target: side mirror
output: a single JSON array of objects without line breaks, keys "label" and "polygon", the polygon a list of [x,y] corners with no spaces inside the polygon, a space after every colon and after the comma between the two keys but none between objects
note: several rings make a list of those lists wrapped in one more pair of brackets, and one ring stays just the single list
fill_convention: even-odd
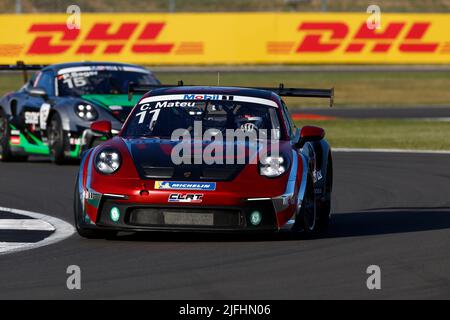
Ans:
[{"label": "side mirror", "polygon": [[319,141],[322,140],[325,136],[325,130],[322,128],[314,126],[303,126],[300,132],[297,136],[296,146],[299,148],[303,147],[303,145],[307,142]]},{"label": "side mirror", "polygon": [[28,91],[31,96],[40,97],[47,101],[48,97],[48,96],[46,92],[43,88],[35,87],[31,88]]},{"label": "side mirror", "polygon": [[112,126],[110,121],[102,120],[100,121],[96,121],[92,123],[91,122],[90,129],[95,133],[100,134],[107,137],[107,138],[111,138],[112,136],[111,132]]}]

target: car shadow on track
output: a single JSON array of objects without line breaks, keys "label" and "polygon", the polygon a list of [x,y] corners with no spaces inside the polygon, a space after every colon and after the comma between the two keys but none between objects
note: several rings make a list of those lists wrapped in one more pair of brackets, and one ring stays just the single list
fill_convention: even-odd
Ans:
[{"label": "car shadow on track", "polygon": [[141,232],[132,234],[122,235],[108,240],[129,241],[158,242],[260,242],[265,241],[288,240],[294,239],[294,236],[286,234],[272,233],[215,233],[207,232],[209,233],[201,232]]},{"label": "car shadow on track", "polygon": [[288,232],[272,233],[241,233],[237,234],[231,233],[226,234],[222,233],[194,233],[172,232],[148,232],[124,235],[119,236],[110,240],[127,241],[177,242],[247,242],[270,241],[289,241],[352,237],[405,233],[423,231],[450,229],[450,208],[443,207],[435,208],[421,208],[391,208],[383,209],[379,208],[357,212],[333,214],[331,224],[327,231],[318,234],[312,237],[306,237],[300,234],[293,234]]},{"label": "car shadow on track", "polygon": [[[28,160],[19,162],[15,162],[18,163],[37,164],[44,164],[49,163],[47,164],[52,164],[52,162],[50,158],[42,156],[30,156]],[[78,159],[68,159],[65,163],[60,166],[79,166],[80,164],[80,160]]]}]

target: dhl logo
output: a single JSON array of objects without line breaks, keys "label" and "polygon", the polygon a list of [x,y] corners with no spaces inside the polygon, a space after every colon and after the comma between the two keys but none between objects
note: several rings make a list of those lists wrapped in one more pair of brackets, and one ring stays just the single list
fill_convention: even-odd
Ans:
[{"label": "dhl logo", "polygon": [[40,15],[0,15],[0,29],[9,31],[0,33],[0,64],[8,64],[20,59],[29,63],[46,64],[70,61],[91,60],[120,61],[130,63],[171,65],[224,64],[341,63],[401,63],[450,64],[450,28],[450,14],[383,14],[380,29],[369,29],[366,24],[367,17],[366,13],[331,13],[327,14],[297,13],[182,14],[86,14],[81,17],[81,29],[69,29],[66,24],[67,16],[63,14]]},{"label": "dhl logo", "polygon": [[[328,53],[339,50],[349,54],[367,51],[374,53],[387,53],[395,47],[399,51],[405,53],[433,53],[437,52],[440,45],[438,42],[428,42],[424,41],[425,34],[431,26],[431,22],[415,22],[410,24],[403,22],[390,22],[382,31],[375,29],[369,29],[364,21],[356,31],[352,32],[348,24],[344,22],[303,22],[298,26],[297,31],[304,35],[300,43],[298,44],[289,41],[283,42],[276,41],[267,43],[267,52],[271,54],[308,53]],[[446,53],[450,53],[450,43],[445,43],[441,48],[441,52]]]},{"label": "dhl logo", "polygon": [[86,34],[82,34],[81,29],[68,29],[65,23],[36,23],[31,25],[27,32],[36,35],[26,51],[27,55],[54,55],[63,54],[69,52],[78,55],[88,55],[96,53],[108,55],[122,53],[126,46],[129,45],[130,39],[135,39],[131,44],[129,50],[135,54],[203,54],[203,42],[160,42],[158,40],[165,26],[166,22],[148,22],[142,25],[135,22],[124,22],[115,27],[109,23],[94,23],[88,30]]}]

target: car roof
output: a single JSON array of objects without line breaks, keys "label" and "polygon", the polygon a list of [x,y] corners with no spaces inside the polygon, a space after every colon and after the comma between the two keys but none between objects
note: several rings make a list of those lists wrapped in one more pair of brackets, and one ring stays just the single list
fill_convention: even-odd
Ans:
[{"label": "car roof", "polygon": [[105,66],[125,66],[138,68],[146,70],[148,69],[138,65],[121,63],[111,62],[98,62],[90,61],[88,62],[74,62],[66,63],[54,64],[47,66],[41,70],[43,70],[43,71],[47,70],[51,70],[55,72],[57,72],[62,69],[75,67],[86,66],[96,66],[100,65]]},{"label": "car roof", "polygon": [[229,95],[242,96],[255,97],[259,98],[266,99],[278,102],[280,101],[280,97],[272,91],[253,88],[238,87],[222,86],[177,86],[175,87],[167,87],[157,88],[152,90],[144,95],[143,98],[153,96],[163,95],[182,94],[200,94],[223,95]]}]

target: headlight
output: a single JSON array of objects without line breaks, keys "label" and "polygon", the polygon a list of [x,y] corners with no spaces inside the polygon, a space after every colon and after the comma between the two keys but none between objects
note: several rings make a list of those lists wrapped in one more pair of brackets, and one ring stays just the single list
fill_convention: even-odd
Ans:
[{"label": "headlight", "polygon": [[93,121],[97,119],[98,115],[97,111],[95,109],[92,105],[88,104],[78,104],[75,108],[75,112],[77,115],[77,116],[86,121]]},{"label": "headlight", "polygon": [[120,168],[121,162],[121,157],[119,151],[112,149],[104,149],[99,152],[96,157],[95,162],[95,166],[98,171],[103,174],[111,174],[115,172]]},{"label": "headlight", "polygon": [[277,177],[283,174],[286,170],[285,162],[283,157],[274,157],[268,156],[270,157],[265,157],[260,160],[260,174],[267,177],[272,178]]}]

